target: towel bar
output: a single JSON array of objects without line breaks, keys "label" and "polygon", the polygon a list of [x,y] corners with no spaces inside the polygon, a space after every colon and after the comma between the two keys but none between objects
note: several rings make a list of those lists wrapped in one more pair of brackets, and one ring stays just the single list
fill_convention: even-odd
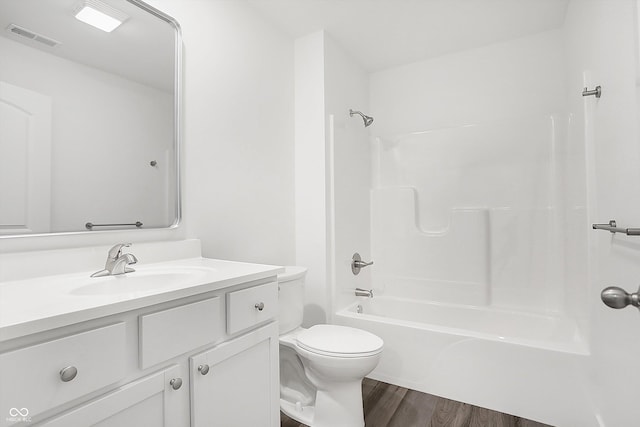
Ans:
[{"label": "towel bar", "polygon": [[615,220],[610,220],[608,224],[592,224],[592,229],[599,229],[609,231],[612,233],[623,233],[630,236],[640,236],[640,228],[627,228],[617,227],[617,224]]}]

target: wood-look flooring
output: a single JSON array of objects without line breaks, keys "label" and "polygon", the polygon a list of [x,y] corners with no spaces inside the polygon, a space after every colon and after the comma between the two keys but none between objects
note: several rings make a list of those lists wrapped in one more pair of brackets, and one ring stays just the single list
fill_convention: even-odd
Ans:
[{"label": "wood-look flooring", "polygon": [[[365,378],[363,382],[363,401],[366,427],[551,427],[544,424],[467,404],[431,395],[385,383]],[[281,427],[303,427],[305,426],[281,413]]]}]

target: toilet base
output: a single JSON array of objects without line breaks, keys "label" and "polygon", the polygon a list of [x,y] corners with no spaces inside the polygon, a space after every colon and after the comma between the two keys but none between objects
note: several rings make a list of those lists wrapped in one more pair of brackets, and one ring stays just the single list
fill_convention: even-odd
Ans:
[{"label": "toilet base", "polygon": [[315,415],[311,424],[312,427],[365,427],[364,419],[362,393],[362,380],[337,383],[333,383],[330,392],[319,389],[316,394]]},{"label": "toilet base", "polygon": [[313,421],[315,410],[315,406],[300,406],[280,398],[280,406],[281,412],[288,416],[288,417],[308,426],[311,426]]},{"label": "toilet base", "polygon": [[284,414],[293,419],[308,426],[315,427],[364,427],[364,420],[361,381],[355,381],[336,384],[334,384],[330,392],[317,390],[315,406],[300,406],[280,398],[280,409]]}]

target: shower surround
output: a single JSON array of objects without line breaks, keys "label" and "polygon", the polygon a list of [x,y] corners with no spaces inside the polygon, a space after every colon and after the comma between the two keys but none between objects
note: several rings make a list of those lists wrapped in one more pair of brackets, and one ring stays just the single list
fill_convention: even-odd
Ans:
[{"label": "shower surround", "polygon": [[[631,290],[637,285],[639,259],[637,239],[593,230],[590,225],[614,219],[625,226],[637,226],[637,185],[640,181],[638,139],[638,33],[636,1],[624,0],[567,1],[562,19],[536,32],[381,70],[366,71],[325,31],[296,39],[296,146],[297,228],[315,238],[298,240],[296,262],[308,267],[306,323],[328,322],[367,329],[385,340],[385,350],[373,378],[554,425],[594,427],[634,425],[635,415],[619,409],[637,403],[635,366],[640,344],[627,338],[637,333],[637,314],[632,308],[614,312],[599,300],[600,291],[611,284]],[[374,264],[354,276],[349,265],[355,252]],[[369,128],[348,113],[355,107],[376,118]],[[583,90],[602,86],[602,98],[582,96]],[[355,288],[373,289],[373,299],[355,295]],[[626,375],[611,375],[611,366],[621,367]]]},{"label": "shower surround", "polygon": [[566,171],[571,169],[567,163],[568,128],[573,125],[568,117],[535,115],[403,134],[372,137],[372,184],[370,192],[370,230],[372,265],[370,281],[375,297],[362,298],[336,313],[334,322],[371,331],[385,340],[385,354],[370,377],[413,389],[511,413],[555,425],[596,425],[593,415],[584,409],[591,406],[583,373],[589,351],[587,331],[578,313],[579,308],[572,305],[565,251],[570,250],[573,256],[585,253],[578,240],[566,241],[567,214],[586,222],[584,207],[568,206],[564,192]]},{"label": "shower surround", "polygon": [[[360,123],[354,123],[338,108],[329,109],[328,143],[332,217],[333,323],[366,329],[385,339],[385,353],[372,378],[556,425],[600,426],[599,411],[594,405],[596,394],[587,376],[593,362],[589,242],[590,234],[589,187],[592,181],[593,97],[582,98],[582,88],[597,86],[578,53],[581,34],[592,30],[584,16],[596,17],[598,10],[570,1],[563,26],[532,35],[376,72],[369,75],[369,105],[358,104],[376,119],[366,131]],[[354,277],[347,267],[353,251],[375,264]],[[353,297],[353,288],[373,289],[374,298]],[[617,18],[624,8],[598,6]],[[624,25],[636,25],[628,18]]]}]

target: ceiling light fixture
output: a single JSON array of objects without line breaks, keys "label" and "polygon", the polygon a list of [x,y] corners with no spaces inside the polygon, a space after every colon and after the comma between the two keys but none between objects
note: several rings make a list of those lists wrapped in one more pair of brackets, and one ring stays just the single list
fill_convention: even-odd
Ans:
[{"label": "ceiling light fixture", "polygon": [[98,0],[85,0],[74,9],[74,16],[79,20],[106,32],[111,32],[128,19],[127,15],[109,5]]}]

